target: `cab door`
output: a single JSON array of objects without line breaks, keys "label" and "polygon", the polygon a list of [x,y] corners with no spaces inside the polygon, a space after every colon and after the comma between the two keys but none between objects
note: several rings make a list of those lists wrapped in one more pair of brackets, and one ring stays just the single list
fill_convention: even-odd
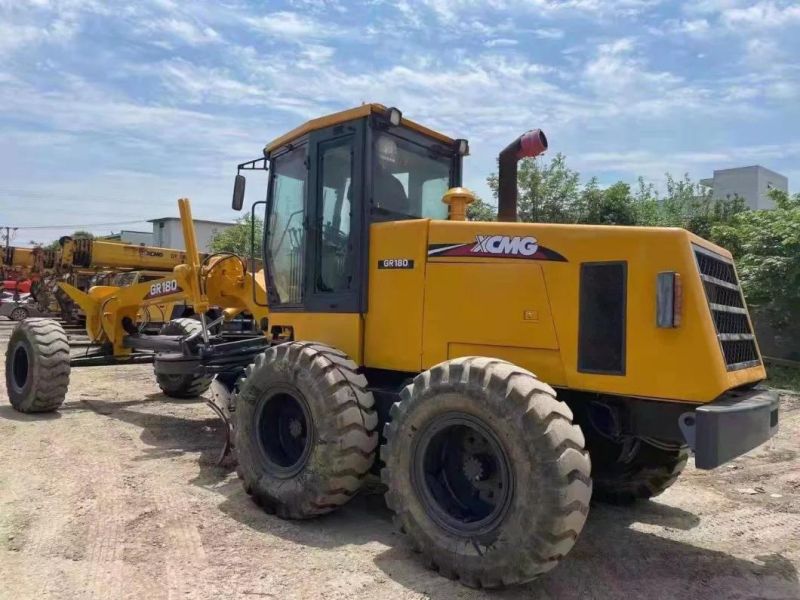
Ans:
[{"label": "cab door", "polygon": [[266,250],[271,329],[286,339],[319,341],[340,349],[360,364],[363,357],[363,313],[365,309],[367,232],[363,198],[364,182],[364,147],[365,125],[363,119],[318,130],[271,157],[272,179],[268,204],[268,225],[265,246]]},{"label": "cab door", "polygon": [[364,309],[364,253],[367,249],[363,194],[364,119],[338,125],[314,132],[310,137],[310,184],[307,262],[304,305],[306,312],[361,313]]}]

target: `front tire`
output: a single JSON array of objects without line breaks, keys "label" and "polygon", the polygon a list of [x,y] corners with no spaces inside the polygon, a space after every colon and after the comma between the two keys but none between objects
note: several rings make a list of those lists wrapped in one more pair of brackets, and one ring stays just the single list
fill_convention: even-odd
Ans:
[{"label": "front tire", "polygon": [[386,465],[381,477],[387,486],[386,500],[404,531],[430,567],[471,587],[497,587],[529,581],[553,568],[573,546],[584,525],[591,495],[590,462],[580,427],[572,424],[572,414],[567,405],[555,399],[555,392],[531,373],[504,361],[481,357],[467,357],[443,362],[417,376],[402,392],[400,401],[391,408],[391,419],[383,431],[387,441],[380,454]]},{"label": "front tire", "polygon": [[[164,371],[157,356],[154,361],[154,370],[157,382],[163,393],[170,397],[182,399],[196,398],[206,392],[211,384],[212,377],[204,374],[191,373],[187,374],[171,374]],[[202,325],[198,320],[187,318],[180,318],[167,322],[160,330],[160,335],[177,335],[188,337],[202,330]]]},{"label": "front tire", "polygon": [[57,321],[41,318],[36,318],[23,321],[17,324],[11,334],[6,353],[5,369],[7,392],[13,408],[24,413],[51,412],[60,407],[65,398],[69,384],[70,366],[70,355],[68,339],[62,327]]},{"label": "front tire", "polygon": [[238,461],[238,472],[246,491],[262,508],[283,518],[304,519],[330,512],[349,501],[358,491],[375,458],[377,417],[372,394],[366,390],[366,378],[357,372],[357,365],[339,350],[313,342],[289,342],[268,349],[249,366],[240,382],[234,405],[234,432]]}]

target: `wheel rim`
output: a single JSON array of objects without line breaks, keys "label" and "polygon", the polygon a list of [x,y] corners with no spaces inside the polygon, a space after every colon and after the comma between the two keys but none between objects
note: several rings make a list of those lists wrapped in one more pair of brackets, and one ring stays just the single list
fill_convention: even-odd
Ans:
[{"label": "wheel rim", "polygon": [[509,507],[513,492],[514,481],[509,459],[497,436],[481,419],[462,413],[446,413],[431,421],[419,434],[412,456],[412,484],[428,515],[443,528],[458,535],[478,535],[492,531],[503,519]]},{"label": "wheel rim", "polygon": [[314,437],[313,423],[307,403],[301,394],[297,390],[282,389],[273,391],[261,404],[258,416],[256,432],[259,447],[266,461],[268,469],[275,476],[283,478],[292,477],[302,470],[308,460]]},{"label": "wheel rim", "polygon": [[30,368],[29,361],[29,355],[27,349],[24,345],[19,345],[14,351],[12,362],[12,381],[17,391],[24,389],[27,382]]},{"label": "wheel rim", "polygon": [[17,321],[24,320],[27,316],[27,311],[22,308],[16,308],[12,311],[10,316],[12,320]]}]

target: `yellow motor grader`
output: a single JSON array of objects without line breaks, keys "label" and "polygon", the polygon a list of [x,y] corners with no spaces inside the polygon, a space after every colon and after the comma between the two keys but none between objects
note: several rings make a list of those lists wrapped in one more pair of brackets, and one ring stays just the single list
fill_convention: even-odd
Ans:
[{"label": "yellow motor grader", "polygon": [[[358,492],[367,473],[380,469],[389,508],[429,566],[470,586],[495,587],[527,581],[551,569],[570,551],[585,522],[591,497],[620,503],[653,497],[675,482],[693,450],[697,468],[711,469],[767,441],[778,428],[777,396],[756,386],[766,375],[730,253],[682,229],[516,223],[516,161],[544,152],[548,141],[539,129],[523,134],[499,153],[499,222],[467,222],[464,216],[473,194],[460,187],[467,140],[453,139],[403,117],[398,109],[370,104],[310,121],[268,144],[259,159],[240,164],[233,195],[234,209],[242,208],[247,170],[268,172],[265,208],[264,269],[251,273],[242,257],[224,253],[199,258],[187,200],[179,200],[187,260],[163,278],[126,287],[62,288],[86,312],[86,328],[99,347],[92,360],[73,357],[61,326],[50,320],[25,320],[13,331],[6,358],[7,389],[14,408],[27,412],[56,410],[65,399],[71,367],[154,360],[160,384],[189,397],[203,391],[211,378],[217,410],[230,424],[243,487],[261,506],[283,518],[305,519],[335,510]],[[201,321],[175,320],[168,335],[145,336],[135,328],[135,313],[151,303],[190,300]],[[217,326],[246,310],[254,315],[258,331],[231,337]]]}]

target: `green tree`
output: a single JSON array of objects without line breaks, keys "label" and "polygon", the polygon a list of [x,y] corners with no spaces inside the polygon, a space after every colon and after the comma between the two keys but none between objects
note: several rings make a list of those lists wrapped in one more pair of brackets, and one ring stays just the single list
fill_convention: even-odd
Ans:
[{"label": "green tree", "polygon": [[250,257],[251,249],[251,236],[254,232],[254,258],[260,258],[261,254],[263,234],[263,221],[257,217],[253,219],[250,215],[246,215],[236,221],[235,225],[219,231],[212,238],[209,245],[212,252],[231,252],[243,257]]},{"label": "green tree", "polygon": [[[519,220],[525,222],[571,223],[577,221],[580,195],[579,184],[579,173],[566,166],[566,157],[560,153],[551,159],[550,164],[545,164],[538,159],[523,159],[518,166],[518,188],[519,192],[517,211]],[[496,201],[498,198],[498,178],[496,173],[486,179]]]},{"label": "green tree", "polygon": [[733,215],[728,223],[717,224],[712,231],[712,238],[732,252],[737,260],[737,267],[742,285],[749,302],[763,305],[777,324],[786,323],[800,311],[800,193],[791,196],[779,190],[771,190],[770,195],[777,207],[773,210],[741,211]]},{"label": "green tree", "polygon": [[633,204],[636,215],[636,224],[644,226],[656,226],[660,224],[661,218],[661,205],[658,193],[653,184],[645,181],[641,175],[637,180],[636,190],[633,194]]},{"label": "green tree", "polygon": [[633,225],[637,223],[637,213],[634,205],[634,201],[629,184],[620,181],[603,190],[599,189],[595,178],[588,183],[582,194],[582,202],[584,206],[585,213],[580,220],[584,223],[608,225]]},{"label": "green tree", "polygon": [[494,206],[485,202],[481,198],[476,197],[475,201],[467,206],[467,220],[474,221],[496,221],[497,217],[497,208]]}]

